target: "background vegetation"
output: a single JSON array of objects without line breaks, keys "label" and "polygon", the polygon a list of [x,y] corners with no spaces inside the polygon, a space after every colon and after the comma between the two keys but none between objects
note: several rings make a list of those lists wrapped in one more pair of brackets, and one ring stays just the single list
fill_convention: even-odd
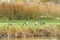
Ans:
[{"label": "background vegetation", "polygon": [[4,2],[0,3],[0,20],[35,20],[46,19],[50,19],[48,20],[53,19],[59,19],[60,21],[60,5],[58,1],[56,0],[56,3],[55,0],[39,0],[42,2],[40,2],[36,3],[38,2],[34,3],[31,2],[27,3],[28,2],[22,3],[14,3],[16,2],[12,3],[8,3]]}]

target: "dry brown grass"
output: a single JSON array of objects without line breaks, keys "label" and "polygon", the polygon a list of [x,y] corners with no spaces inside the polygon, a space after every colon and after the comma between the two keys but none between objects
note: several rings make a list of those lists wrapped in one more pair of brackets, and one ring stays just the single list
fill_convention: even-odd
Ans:
[{"label": "dry brown grass", "polygon": [[[50,16],[52,15],[53,16],[53,14],[57,14],[57,15],[60,14],[60,11],[59,10],[60,10],[60,4],[57,4],[53,2],[46,2],[46,3],[45,2],[41,2],[41,3],[9,3],[9,4],[8,3],[2,3],[0,4],[0,13],[1,13],[1,15],[3,15],[3,16],[1,16],[1,19],[5,19],[8,20],[9,17],[11,13],[12,18],[11,19],[15,19],[17,17],[18,18],[16,15],[18,14],[19,16],[23,17],[23,15],[25,15],[27,13],[28,13],[30,18],[34,19],[35,18],[34,16],[37,16],[37,13],[42,16],[42,15],[49,15],[45,13],[48,13],[48,10],[50,12],[51,15]],[[4,14],[4,15],[3,14]],[[4,16],[4,17],[3,17]],[[15,17],[16,16],[16,17]],[[14,17],[15,17],[15,18]]]},{"label": "dry brown grass", "polygon": [[[57,26],[51,26],[53,27],[49,27],[39,28],[9,28],[11,29],[7,28],[3,29],[0,30],[0,34],[1,36],[0,37],[8,37],[8,34],[11,38],[12,37],[16,38],[14,37],[21,38],[22,37],[23,38],[36,37],[56,37],[60,35],[60,31]],[[6,30],[7,29],[9,30]]]}]

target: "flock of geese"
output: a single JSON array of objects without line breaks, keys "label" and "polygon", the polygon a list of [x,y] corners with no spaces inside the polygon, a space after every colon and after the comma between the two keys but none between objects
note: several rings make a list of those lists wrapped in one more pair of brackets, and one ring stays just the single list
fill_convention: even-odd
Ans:
[{"label": "flock of geese", "polygon": [[[29,24],[29,23],[27,21],[22,24],[25,26]],[[37,22],[35,22],[34,25],[37,26],[40,24]],[[45,22],[40,23],[43,25],[45,25]],[[12,25],[12,23],[8,23],[8,25]]]}]

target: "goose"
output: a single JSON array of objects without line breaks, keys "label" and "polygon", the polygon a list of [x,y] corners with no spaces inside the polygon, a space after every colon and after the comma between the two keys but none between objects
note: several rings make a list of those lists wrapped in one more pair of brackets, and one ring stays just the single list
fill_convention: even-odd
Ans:
[{"label": "goose", "polygon": [[23,26],[24,25],[28,25],[28,22],[24,22]]},{"label": "goose", "polygon": [[35,26],[39,25],[38,24],[38,22],[35,22]]}]

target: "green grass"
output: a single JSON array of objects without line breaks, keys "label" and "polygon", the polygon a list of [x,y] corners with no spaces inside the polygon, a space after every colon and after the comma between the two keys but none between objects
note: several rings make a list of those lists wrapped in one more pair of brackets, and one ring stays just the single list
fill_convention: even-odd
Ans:
[{"label": "green grass", "polygon": [[[1,28],[5,27],[9,27],[9,26],[8,23],[12,23],[12,27],[11,25],[10,27],[21,28],[21,27],[24,28],[39,28],[48,27],[56,25],[60,25],[60,21],[58,20],[37,20],[38,24],[38,26],[36,26],[34,25],[35,21],[36,20],[28,20],[28,25],[23,26],[25,25],[22,24],[26,21],[24,20],[14,20],[6,21],[8,20],[4,21],[6,20],[0,20],[0,27],[3,27]],[[45,25],[43,25],[40,23],[45,22]]]},{"label": "green grass", "polygon": [[[10,22],[16,23],[25,22],[27,20],[0,20],[0,23],[3,22],[1,23]],[[60,20],[37,20],[37,22],[43,22],[54,23],[60,23]],[[35,22],[35,20],[28,20],[28,22]]]}]

